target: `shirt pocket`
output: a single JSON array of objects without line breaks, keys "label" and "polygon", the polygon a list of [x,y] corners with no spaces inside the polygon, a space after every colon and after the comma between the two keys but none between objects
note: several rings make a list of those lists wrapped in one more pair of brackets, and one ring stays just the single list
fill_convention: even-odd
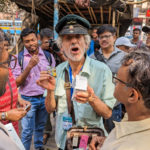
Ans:
[{"label": "shirt pocket", "polygon": [[64,89],[59,89],[61,90],[56,90],[55,94],[57,103],[57,113],[60,113],[58,114],[66,112],[68,109],[67,105],[66,92]]}]

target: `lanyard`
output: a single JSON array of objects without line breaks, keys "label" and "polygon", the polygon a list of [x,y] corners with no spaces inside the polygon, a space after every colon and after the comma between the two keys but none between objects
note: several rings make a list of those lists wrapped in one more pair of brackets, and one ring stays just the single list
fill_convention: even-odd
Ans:
[{"label": "lanyard", "polygon": [[[72,70],[70,66],[69,67],[69,78],[72,85]],[[71,85],[71,99],[73,94],[73,89]],[[80,70],[81,71],[83,67],[83,65]]]},{"label": "lanyard", "polygon": [[[72,70],[70,66],[69,67],[69,78],[72,86]],[[71,99],[72,97],[73,93],[73,89],[71,85]]]}]

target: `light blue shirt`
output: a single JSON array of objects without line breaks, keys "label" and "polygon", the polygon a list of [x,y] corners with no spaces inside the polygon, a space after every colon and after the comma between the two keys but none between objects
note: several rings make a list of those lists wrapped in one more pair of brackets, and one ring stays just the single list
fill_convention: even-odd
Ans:
[{"label": "light blue shirt", "polygon": [[[112,82],[112,74],[109,68],[105,64],[90,58],[87,56],[82,70],[79,74],[82,76],[84,76],[88,79],[88,83],[91,88],[93,88],[93,89],[95,93],[105,104],[111,108],[113,108],[114,105],[116,101],[114,97],[113,96],[114,89],[114,85]],[[66,96],[66,92],[64,87],[65,79],[65,69],[69,70],[69,66],[68,62],[65,62],[61,64],[56,68],[57,74],[55,96],[57,103],[56,127],[55,138],[58,147],[62,149],[64,149],[66,138],[66,131],[63,130],[63,123],[62,119],[64,115],[68,114],[67,101]],[[74,109],[75,112],[76,126],[101,127],[105,131],[104,127],[102,117],[97,114],[93,109],[89,103],[83,104],[73,101]]]}]

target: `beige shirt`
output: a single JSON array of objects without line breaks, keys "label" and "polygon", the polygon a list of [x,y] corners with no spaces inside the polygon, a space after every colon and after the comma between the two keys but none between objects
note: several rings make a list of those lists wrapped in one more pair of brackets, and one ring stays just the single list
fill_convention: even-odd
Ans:
[{"label": "beige shirt", "polygon": [[109,135],[105,141],[101,149],[99,150],[150,150],[150,118],[144,120],[138,121],[127,121],[127,117],[125,118],[124,118],[122,122],[115,122],[115,127]]}]

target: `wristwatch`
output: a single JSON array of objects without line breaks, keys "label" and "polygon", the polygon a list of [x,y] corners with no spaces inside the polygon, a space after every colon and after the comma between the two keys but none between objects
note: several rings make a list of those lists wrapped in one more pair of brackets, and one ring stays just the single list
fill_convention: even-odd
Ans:
[{"label": "wristwatch", "polygon": [[6,120],[6,112],[2,112],[1,116],[1,120]]}]

